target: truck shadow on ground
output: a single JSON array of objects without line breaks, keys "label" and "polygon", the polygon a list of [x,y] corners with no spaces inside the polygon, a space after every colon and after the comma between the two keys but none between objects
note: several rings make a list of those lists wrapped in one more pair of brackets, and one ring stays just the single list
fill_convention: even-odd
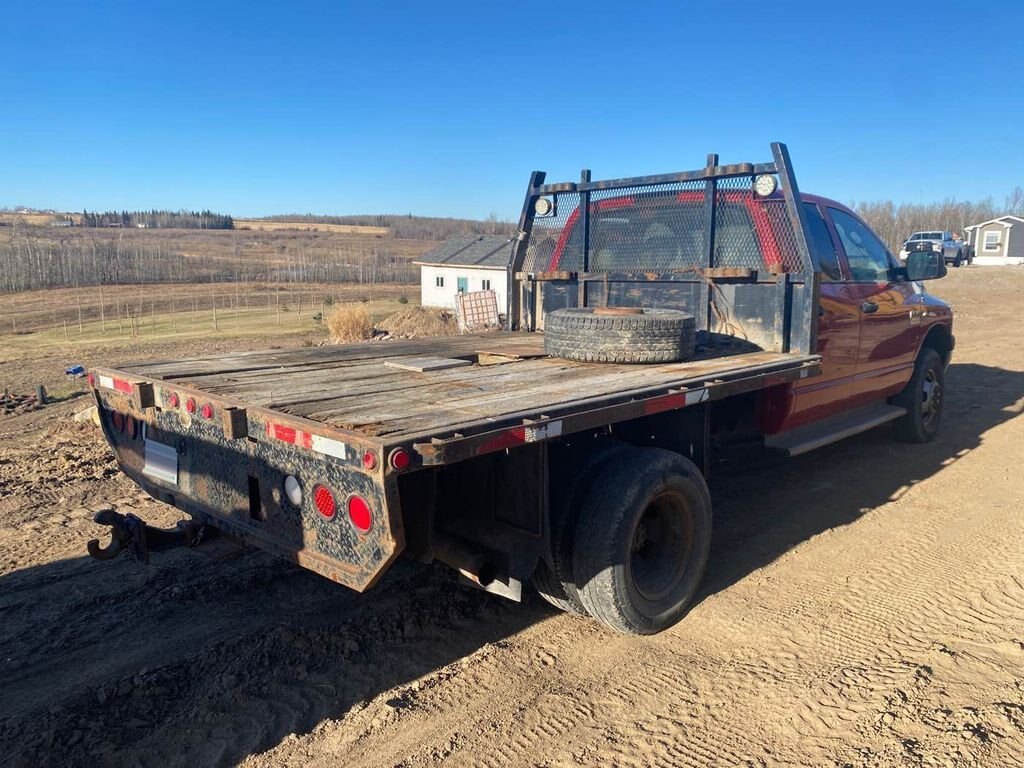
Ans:
[{"label": "truck shadow on ground", "polygon": [[713,475],[711,485],[715,506],[715,529],[709,567],[697,602],[741,580],[751,572],[770,563],[800,543],[824,531],[850,524],[871,510],[903,495],[908,489],[954,463],[981,445],[986,432],[1024,413],[1024,373],[969,363],[954,363],[946,371],[945,408],[940,436],[930,444],[908,444],[897,441],[888,425],[793,459],[767,459],[754,465],[723,468]]},{"label": "truck shadow on ground", "polygon": [[[0,687],[0,751],[11,765],[231,765],[335,718],[346,717],[345,742],[334,745],[339,761],[357,741],[416,705],[419,692],[439,678],[449,686],[472,685],[471,656],[553,614],[533,596],[520,606],[455,584],[445,569],[400,562],[373,591],[359,596],[311,573],[254,551],[213,562],[193,552],[167,553],[148,568],[123,558],[109,564],[78,557],[15,572],[0,579]],[[717,519],[710,564],[699,600],[724,589],[820,532],[849,524],[979,447],[986,432],[1022,413],[1024,374],[975,364],[955,364],[948,369],[946,411],[941,439],[929,445],[900,444],[885,427],[801,458],[718,470],[712,481]]]}]

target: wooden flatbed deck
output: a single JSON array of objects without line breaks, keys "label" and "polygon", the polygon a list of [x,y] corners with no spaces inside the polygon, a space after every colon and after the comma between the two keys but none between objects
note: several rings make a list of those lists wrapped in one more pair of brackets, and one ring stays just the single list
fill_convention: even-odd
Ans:
[{"label": "wooden flatbed deck", "polygon": [[[818,373],[818,356],[723,348],[699,349],[695,359],[673,364],[633,365],[580,363],[544,356],[542,334],[494,333],[478,335],[279,350],[117,366],[117,370],[133,375],[170,382],[219,397],[304,418],[392,442],[481,432],[513,419],[529,422],[556,413],[591,408],[697,387],[717,388],[741,380],[749,390]],[[420,372],[386,364],[390,361],[408,364],[422,358],[469,358],[474,364]],[[760,387],[750,381],[765,378]]]}]

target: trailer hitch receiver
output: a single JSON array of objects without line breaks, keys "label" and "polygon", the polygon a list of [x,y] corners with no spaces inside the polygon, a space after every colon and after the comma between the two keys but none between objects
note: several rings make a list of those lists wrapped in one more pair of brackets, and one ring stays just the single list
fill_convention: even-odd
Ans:
[{"label": "trailer hitch receiver", "polygon": [[95,523],[111,527],[111,542],[102,548],[98,539],[90,540],[87,544],[88,553],[94,558],[100,560],[111,560],[127,548],[139,561],[149,564],[149,552],[161,551],[181,546],[194,547],[216,534],[216,530],[195,521],[179,521],[174,528],[166,529],[151,526],[132,513],[121,514],[111,509],[103,509],[94,516]]}]

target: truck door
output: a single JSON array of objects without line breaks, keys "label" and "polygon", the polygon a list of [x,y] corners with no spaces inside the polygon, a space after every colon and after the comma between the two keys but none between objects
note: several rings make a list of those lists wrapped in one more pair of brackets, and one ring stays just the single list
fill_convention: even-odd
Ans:
[{"label": "truck door", "polygon": [[812,202],[803,202],[808,225],[809,247],[821,266],[821,281],[818,334],[818,353],[822,355],[822,373],[795,385],[793,410],[783,427],[788,429],[828,415],[838,404],[846,401],[851,395],[859,347],[860,302],[842,272],[835,244],[818,205]]},{"label": "truck door", "polygon": [[897,263],[885,246],[864,223],[851,212],[829,207],[828,211],[844,255],[850,279],[850,296],[858,306],[861,326],[859,348],[850,404],[859,404],[887,397],[899,391],[911,374],[921,326],[913,324],[913,310],[918,307],[917,293],[912,283],[897,278]]}]

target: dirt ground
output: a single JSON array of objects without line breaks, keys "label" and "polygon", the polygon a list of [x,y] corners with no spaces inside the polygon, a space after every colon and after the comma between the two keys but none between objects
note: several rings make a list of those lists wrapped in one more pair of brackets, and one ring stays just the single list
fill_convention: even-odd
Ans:
[{"label": "dirt ground", "polygon": [[262,553],[168,553],[146,567],[124,558],[107,564],[84,558],[85,541],[100,534],[91,511],[109,505],[169,525],[175,518],[119,475],[97,431],[70,418],[85,402],[59,380],[64,364],[149,356],[191,355],[223,345],[257,347],[260,340],[194,341],[91,351],[0,352],[5,383],[13,387],[46,383],[69,399],[38,412],[0,419],[0,766],[389,766],[1024,765],[1024,350],[1019,343],[1024,300],[1024,269],[969,267],[929,287],[955,304],[958,345],[949,373],[942,438],[926,446],[899,445],[883,428],[789,462],[719,473],[713,481],[717,520],[711,562],[698,602],[683,623],[652,639],[614,636],[593,623],[556,613],[532,595],[520,606],[461,587],[443,569],[399,563],[377,588],[362,597]]}]

